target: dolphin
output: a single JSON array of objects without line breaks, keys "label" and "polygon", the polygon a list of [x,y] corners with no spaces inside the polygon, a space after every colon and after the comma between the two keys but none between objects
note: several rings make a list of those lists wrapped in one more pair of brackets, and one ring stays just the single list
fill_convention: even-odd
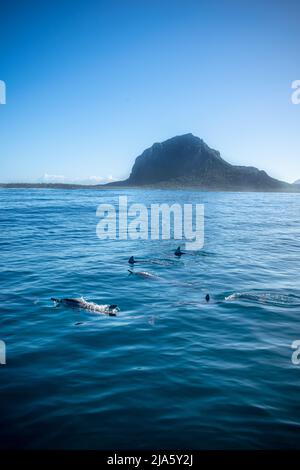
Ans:
[{"label": "dolphin", "polygon": [[60,299],[56,298],[50,298],[57,304],[63,304],[73,308],[79,308],[99,313],[107,314],[110,316],[116,316],[116,314],[119,310],[118,306],[114,304],[110,305],[106,304],[102,305],[99,305],[95,303],[86,301],[84,298],[64,298]]},{"label": "dolphin", "polygon": [[139,271],[135,272],[135,271],[129,269],[128,272],[131,274],[147,279],[151,279],[155,280],[159,279],[159,277],[152,274],[148,272],[144,271]]},{"label": "dolphin", "polygon": [[[154,259],[152,258],[147,260],[145,259],[140,259],[136,260],[134,256],[130,256],[130,257],[128,260],[128,264],[133,268],[136,263],[141,264],[155,264],[162,265],[173,264],[173,260],[168,259],[170,258],[163,259],[165,258]],[[182,253],[180,254],[186,254],[184,253],[180,252]]]},{"label": "dolphin", "polygon": [[185,254],[187,253],[182,252],[180,246],[178,246],[174,253],[176,255],[174,256],[180,257]]}]

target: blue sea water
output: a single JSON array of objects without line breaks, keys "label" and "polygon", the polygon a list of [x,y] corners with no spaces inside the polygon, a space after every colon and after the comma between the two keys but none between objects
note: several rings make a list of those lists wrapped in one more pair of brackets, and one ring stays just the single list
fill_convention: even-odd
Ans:
[{"label": "blue sea water", "polygon": [[[220,193],[156,190],[103,191],[89,190],[4,190],[0,191],[0,337],[7,345],[7,364],[0,366],[0,448],[119,449],[148,449],[225,449],[300,448],[300,366],[292,363],[292,342],[300,338],[300,288],[299,284],[300,238],[300,194]],[[96,236],[97,206],[102,202],[116,204],[119,196],[127,194],[129,203],[201,203],[205,205],[205,244],[203,249],[176,259],[172,253],[179,243],[174,241],[122,240],[101,240]],[[54,297],[84,297],[92,302],[118,304],[121,310],[116,318],[64,307],[56,308],[50,299]],[[127,260],[131,254],[146,261],[137,267],[160,277],[156,280],[129,275]],[[211,303],[204,302],[206,293],[211,294]]]}]

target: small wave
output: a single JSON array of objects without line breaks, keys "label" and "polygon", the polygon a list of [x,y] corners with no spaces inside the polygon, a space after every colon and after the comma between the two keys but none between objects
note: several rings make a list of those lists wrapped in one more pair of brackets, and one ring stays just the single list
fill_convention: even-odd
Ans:
[{"label": "small wave", "polygon": [[216,254],[213,252],[202,250],[198,251],[194,251],[190,253],[193,254],[196,256],[202,256],[204,257],[213,256]]}]

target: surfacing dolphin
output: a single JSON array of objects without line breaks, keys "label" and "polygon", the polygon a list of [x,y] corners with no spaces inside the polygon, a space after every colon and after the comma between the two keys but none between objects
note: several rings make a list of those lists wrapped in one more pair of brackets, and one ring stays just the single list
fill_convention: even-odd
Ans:
[{"label": "surfacing dolphin", "polygon": [[91,311],[93,312],[106,314],[110,316],[115,316],[119,310],[118,306],[114,304],[111,305],[107,304],[101,305],[91,302],[86,301],[84,298],[64,298],[60,299],[56,298],[50,298],[57,304],[63,304],[73,308],[79,308]]},{"label": "surfacing dolphin", "polygon": [[129,269],[128,272],[133,275],[147,279],[159,280],[159,277],[148,272],[144,271],[139,271],[135,272],[135,271]]},{"label": "surfacing dolphin", "polygon": [[176,257],[180,257],[185,254],[187,253],[183,252],[182,253],[180,246],[178,246],[178,247],[175,251],[174,253]]},{"label": "surfacing dolphin", "polygon": [[156,259],[150,258],[152,259],[140,259],[136,260],[134,256],[130,256],[130,257],[128,260],[128,264],[133,268],[135,264],[148,264],[163,265],[163,266],[167,265],[174,264],[174,261],[169,258],[164,258]]}]

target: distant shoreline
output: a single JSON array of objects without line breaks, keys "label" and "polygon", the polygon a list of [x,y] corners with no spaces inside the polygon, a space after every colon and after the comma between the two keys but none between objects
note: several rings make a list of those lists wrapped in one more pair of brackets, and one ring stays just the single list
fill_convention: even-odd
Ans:
[{"label": "distant shoreline", "polygon": [[196,186],[176,186],[165,183],[150,185],[138,185],[140,186],[122,185],[118,186],[117,184],[113,185],[109,184],[97,185],[85,185],[62,183],[0,183],[0,189],[44,189],[57,190],[61,189],[66,190],[114,190],[125,189],[146,190],[144,189],[153,190],[185,190],[203,192],[213,192],[256,193],[277,193],[300,194],[300,186],[295,188],[292,184],[290,188],[275,189],[277,190],[272,189],[268,190],[264,189],[260,190],[255,190],[247,188],[243,189],[241,188],[237,189],[223,188],[208,188]]}]

